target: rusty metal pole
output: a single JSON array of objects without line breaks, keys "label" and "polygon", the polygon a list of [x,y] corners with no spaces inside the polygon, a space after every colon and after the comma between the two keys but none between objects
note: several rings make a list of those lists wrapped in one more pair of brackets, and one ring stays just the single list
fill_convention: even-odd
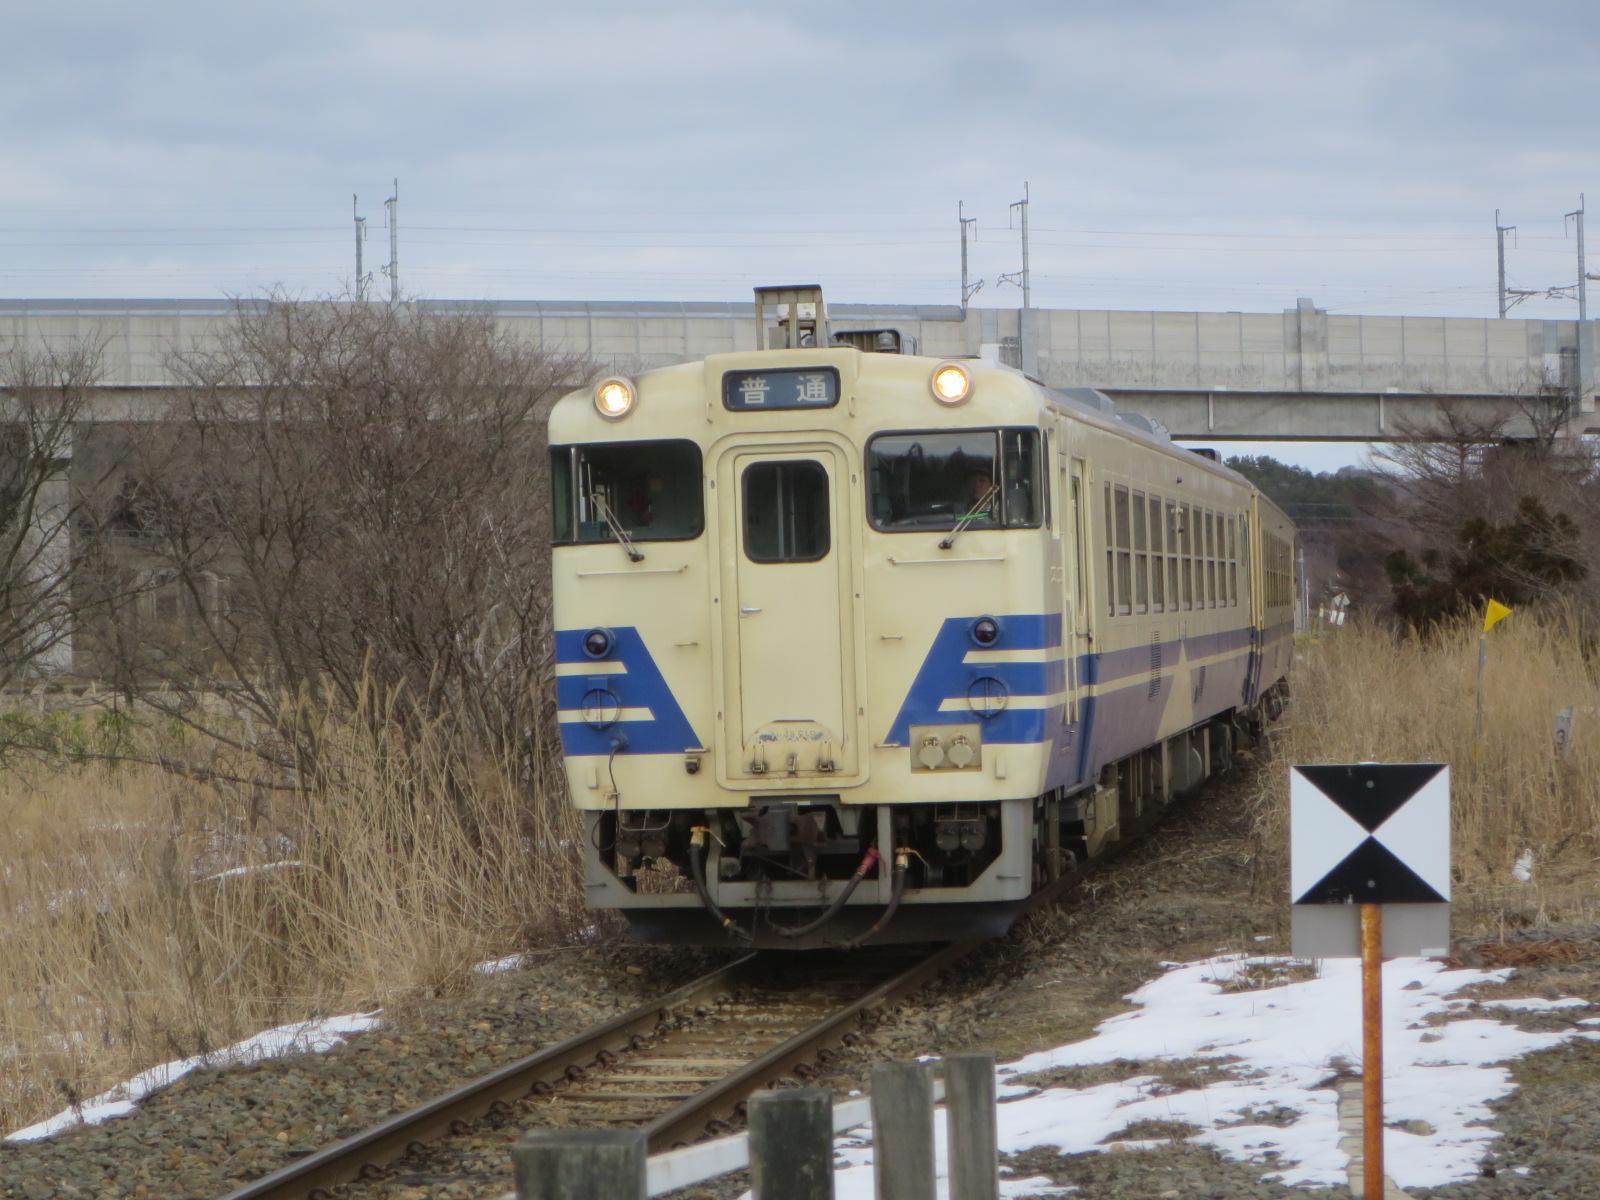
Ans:
[{"label": "rusty metal pole", "polygon": [[1382,906],[1377,904],[1361,904],[1360,908],[1362,960],[1364,1185],[1364,1196],[1369,1200],[1380,1200],[1384,1196],[1382,1048],[1381,1018],[1382,1014],[1381,976],[1382,954]]}]

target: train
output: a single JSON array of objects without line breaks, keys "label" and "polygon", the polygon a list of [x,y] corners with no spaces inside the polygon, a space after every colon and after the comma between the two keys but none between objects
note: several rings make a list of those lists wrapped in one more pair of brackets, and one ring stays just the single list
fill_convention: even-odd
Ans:
[{"label": "train", "polygon": [[972,358],[927,358],[899,329],[834,330],[819,286],[756,288],[754,348],[599,381],[560,398],[549,415],[556,704],[570,801],[582,814],[587,904],[622,914],[637,936],[655,941],[806,948],[996,935],[1040,889],[1072,873],[1227,764],[1283,705],[1292,660],[1296,531],[1288,517],[1245,478],[1089,388],[1052,389],[1003,362],[991,347]]}]

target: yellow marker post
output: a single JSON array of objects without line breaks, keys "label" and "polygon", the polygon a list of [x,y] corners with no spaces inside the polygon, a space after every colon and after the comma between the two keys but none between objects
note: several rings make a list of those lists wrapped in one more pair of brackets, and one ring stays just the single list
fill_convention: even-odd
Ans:
[{"label": "yellow marker post", "polygon": [[1475,739],[1481,742],[1483,734],[1484,702],[1484,681],[1487,653],[1487,634],[1496,625],[1512,613],[1511,608],[1491,598],[1487,603],[1480,639],[1478,663],[1476,712],[1475,717]]}]

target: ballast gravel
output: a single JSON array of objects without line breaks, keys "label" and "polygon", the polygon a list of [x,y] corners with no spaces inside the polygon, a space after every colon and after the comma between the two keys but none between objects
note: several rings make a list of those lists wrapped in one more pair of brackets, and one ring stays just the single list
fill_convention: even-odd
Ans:
[{"label": "ballast gravel", "polygon": [[323,1055],[296,1055],[239,1067],[196,1071],[144,1101],[132,1114],[97,1125],[75,1127],[42,1142],[0,1143],[0,1200],[64,1200],[212,1198],[469,1080],[657,996],[704,971],[713,960],[696,953],[637,946],[591,946],[531,953],[520,970],[475,978],[464,996],[426,1004]]}]

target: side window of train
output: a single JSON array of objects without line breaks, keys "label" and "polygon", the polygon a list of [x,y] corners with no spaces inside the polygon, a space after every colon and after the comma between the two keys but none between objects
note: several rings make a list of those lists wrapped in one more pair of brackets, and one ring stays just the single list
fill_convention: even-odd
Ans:
[{"label": "side window of train", "polygon": [[830,547],[830,526],[827,470],[819,462],[805,460],[786,460],[750,464],[742,474],[745,553],[755,563],[814,562],[826,556]]},{"label": "side window of train", "polygon": [[1190,610],[1194,607],[1193,562],[1194,551],[1192,510],[1190,504],[1184,503],[1179,506],[1180,556],[1180,569],[1182,593],[1182,605],[1184,610]]},{"label": "side window of train", "polygon": [[1226,525],[1228,569],[1228,603],[1230,607],[1238,605],[1238,556],[1235,529],[1236,521],[1229,519]]},{"label": "side window of train", "polygon": [[1166,607],[1175,614],[1182,605],[1178,587],[1178,532],[1180,524],[1178,518],[1178,501],[1166,501]]},{"label": "side window of train", "polygon": [[683,439],[558,446],[550,448],[550,474],[552,490],[552,541],[558,544],[609,542],[615,538],[614,525],[636,541],[690,540],[700,536],[704,528],[704,499],[700,448],[694,443]]},{"label": "side window of train", "polygon": [[1247,595],[1251,588],[1250,548],[1248,518],[1245,514],[1239,517],[1239,533],[1242,574],[1245,584]]},{"label": "side window of train", "polygon": [[1070,497],[1071,501],[1069,534],[1073,548],[1077,614],[1077,620],[1085,622],[1088,618],[1087,589],[1087,570],[1089,558],[1083,543],[1088,526],[1081,516],[1081,508],[1084,499],[1082,491],[1081,463],[1075,460],[1070,482]]},{"label": "side window of train", "polygon": [[1148,541],[1146,525],[1147,499],[1143,491],[1133,491],[1131,505],[1133,533],[1134,597],[1135,611],[1142,614],[1149,612],[1149,580]]},{"label": "side window of train", "polygon": [[1214,513],[1208,510],[1204,514],[1203,526],[1205,543],[1207,608],[1217,607],[1217,561],[1215,538],[1215,524]]},{"label": "side window of train", "polygon": [[1148,502],[1151,572],[1151,597],[1152,611],[1161,612],[1165,610],[1165,544],[1162,502],[1159,497],[1151,495]]},{"label": "side window of train", "polygon": [[1106,559],[1106,567],[1105,578],[1109,616],[1115,616],[1117,612],[1117,599],[1115,583],[1116,542],[1113,515],[1112,484],[1107,482],[1103,488]]},{"label": "side window of train", "polygon": [[1130,520],[1130,500],[1129,489],[1123,485],[1114,485],[1115,514],[1117,599],[1116,614],[1127,615],[1132,612],[1132,550]]}]

